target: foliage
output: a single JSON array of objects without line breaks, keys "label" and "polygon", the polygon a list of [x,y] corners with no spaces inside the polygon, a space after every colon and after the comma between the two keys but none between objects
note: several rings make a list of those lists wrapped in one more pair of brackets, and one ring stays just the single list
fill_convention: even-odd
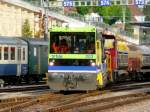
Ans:
[{"label": "foliage", "polygon": [[30,28],[30,25],[28,19],[26,19],[22,27],[22,36],[25,37],[31,37],[32,36],[32,32]]},{"label": "foliage", "polygon": [[[103,16],[104,20],[104,22],[110,24],[110,25],[113,24],[118,20],[122,20],[123,16],[122,18],[123,12],[122,14],[123,7],[121,6],[97,6],[95,7],[77,7],[77,12],[81,14],[81,15],[85,15],[92,12],[98,13],[99,15]],[[125,19],[129,20],[131,15],[129,10],[128,7],[124,7],[126,8],[126,14],[127,18]]]},{"label": "foliage", "polygon": [[86,6],[88,7],[76,7],[77,12],[82,15],[85,15],[91,12],[90,11],[89,9],[93,10],[92,9],[92,7]]},{"label": "foliage", "polygon": [[[150,21],[150,6],[148,5],[145,5],[143,9],[144,15],[146,15],[145,20],[146,21]],[[150,4],[150,2],[148,3],[149,4]]]}]

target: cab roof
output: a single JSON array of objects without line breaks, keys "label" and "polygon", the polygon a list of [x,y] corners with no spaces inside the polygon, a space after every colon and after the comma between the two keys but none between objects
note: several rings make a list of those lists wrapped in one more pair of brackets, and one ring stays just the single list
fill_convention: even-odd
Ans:
[{"label": "cab roof", "polygon": [[84,27],[69,27],[71,28],[67,27],[52,27],[50,30],[49,28],[49,32],[96,32],[96,28],[93,26],[86,26]]}]

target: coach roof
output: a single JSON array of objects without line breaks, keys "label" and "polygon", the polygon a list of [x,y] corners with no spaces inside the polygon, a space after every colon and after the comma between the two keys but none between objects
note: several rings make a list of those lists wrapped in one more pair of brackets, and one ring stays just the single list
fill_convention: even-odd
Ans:
[{"label": "coach roof", "polygon": [[18,44],[23,45],[27,45],[27,44],[24,40],[14,37],[10,37],[0,36],[0,44],[7,44],[20,45]]},{"label": "coach roof", "polygon": [[44,38],[21,38],[30,44],[35,45],[48,45],[48,41],[45,41]]}]

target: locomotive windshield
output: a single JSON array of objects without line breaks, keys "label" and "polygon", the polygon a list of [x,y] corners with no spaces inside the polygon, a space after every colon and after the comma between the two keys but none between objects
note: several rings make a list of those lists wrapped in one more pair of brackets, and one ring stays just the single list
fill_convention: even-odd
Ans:
[{"label": "locomotive windshield", "polygon": [[61,66],[90,66],[91,64],[95,65],[96,59],[95,41],[96,35],[95,37],[96,32],[95,28],[91,27],[77,28],[67,28],[62,27],[56,28],[54,26],[50,32],[50,37],[49,56],[49,61],[50,65]]},{"label": "locomotive windshield", "polygon": [[54,32],[50,34],[50,53],[59,54],[95,54],[95,33],[93,32]]}]

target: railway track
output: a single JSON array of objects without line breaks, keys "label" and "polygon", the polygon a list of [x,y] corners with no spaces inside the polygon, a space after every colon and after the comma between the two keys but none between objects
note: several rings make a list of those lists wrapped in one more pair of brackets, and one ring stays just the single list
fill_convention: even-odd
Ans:
[{"label": "railway track", "polygon": [[27,97],[13,98],[1,100],[0,105],[0,112],[22,112],[22,109],[27,108],[33,105],[43,104],[43,103],[51,101],[55,102],[55,101],[59,102],[63,102],[64,100],[68,100],[74,97],[76,97],[82,94],[83,93],[78,93],[74,94],[66,95],[59,93],[51,93],[48,92],[44,93],[35,97]]},{"label": "railway track", "polygon": [[[10,99],[0,100],[0,112],[28,112],[33,110],[36,108],[42,112],[55,112],[66,111],[70,111],[78,109],[84,112],[94,110],[104,110],[111,107],[112,103],[108,103],[114,100],[116,101],[114,103],[113,101],[113,106],[121,105],[129,103],[133,103],[136,101],[144,100],[146,99],[150,99],[150,97],[148,93],[146,92],[141,93],[129,94],[118,96],[110,97],[102,99],[95,99],[94,97],[104,96],[102,95],[107,94],[114,92],[127,91],[125,90],[138,89],[143,88],[144,86],[145,85],[145,88],[146,88],[150,87],[150,83],[145,83],[147,84],[143,84],[134,85],[130,84],[127,86],[121,85],[121,87],[114,86],[114,87],[99,91],[92,91],[88,93],[76,93],[65,95],[61,93],[53,93],[49,91],[37,96],[33,97],[27,96],[29,97],[14,98]],[[94,100],[84,100],[88,98],[89,98],[89,97]],[[107,105],[100,105],[102,104],[106,103],[105,104]],[[134,101],[129,101],[132,99]],[[128,100],[123,100],[123,99],[127,99]]]},{"label": "railway track", "polygon": [[61,97],[63,96],[61,94],[47,93],[43,93],[43,94],[33,97],[28,97],[30,96],[24,97],[19,97],[7,99],[1,100],[0,107],[0,112],[21,112],[22,107],[23,108],[27,108],[25,107],[31,106],[36,104],[45,102],[51,100],[51,101],[53,100],[57,100]]},{"label": "railway track", "polygon": [[31,97],[27,96],[25,97],[18,97],[14,98],[2,99],[0,101],[0,109],[9,108],[7,107],[18,105],[16,104],[20,104],[28,101],[31,100]]},{"label": "railway track", "polygon": [[147,100],[150,99],[150,95],[146,93],[137,93],[133,94],[123,95],[120,96],[110,97],[102,99],[93,100],[80,102],[77,103],[73,103],[66,105],[57,106],[49,109],[43,112],[60,112],[65,111],[70,112],[74,110],[74,111],[85,112],[94,112],[98,111],[105,110],[119,106],[128,105],[126,104],[135,103],[143,100]]},{"label": "railway track", "polygon": [[130,90],[135,89],[139,89],[144,87],[145,88],[150,87],[150,82],[144,82],[138,83],[134,82],[130,83],[127,82],[123,83],[119,84],[121,83],[117,84],[116,84],[108,88],[108,89],[115,90],[113,91],[118,90],[116,91],[121,90],[127,90],[125,89]]},{"label": "railway track", "polygon": [[[81,111],[81,112],[83,111],[85,112],[89,110],[89,111],[94,112],[95,112],[97,108],[99,111],[99,108],[94,106],[92,109],[91,107],[87,108],[87,106],[91,104],[92,105],[95,103],[93,102],[98,103],[102,102],[102,100],[102,99],[93,101],[94,100],[90,101],[80,102],[81,101],[84,99],[88,98],[89,97],[93,97],[98,96],[109,93],[114,92],[124,91],[128,90],[139,89],[144,87],[145,85],[145,89],[146,88],[150,87],[150,83],[145,83],[147,84],[142,83],[142,84],[139,84],[135,85],[137,84],[130,86],[131,85],[127,86],[125,86],[119,87],[115,86],[111,88],[100,91],[94,91],[90,93],[81,95],[77,97],[63,101],[64,102],[60,102],[52,106],[54,107],[47,109],[46,109],[42,112],[55,112],[70,111],[71,109],[71,112],[74,108],[77,109],[77,111]],[[116,100],[119,99],[124,99],[129,98],[129,99],[133,98],[133,100],[128,102],[128,101],[125,102],[129,103],[133,103],[137,101],[148,99],[150,99],[150,96],[146,94],[148,93],[143,92],[145,93],[141,92],[143,93],[128,94],[114,97],[110,98],[107,98],[103,99],[106,103],[106,101],[109,102],[110,102],[116,99]],[[114,103],[114,106],[118,105],[122,105],[126,103],[124,102],[125,103],[121,102],[121,104],[119,101]],[[79,108],[79,107],[83,105],[88,109],[83,110],[78,110]],[[138,98],[136,99],[135,100],[134,102],[134,97],[135,98]],[[108,105],[109,108],[111,104],[112,106],[112,104],[111,103],[110,105]],[[106,105],[105,107],[107,110],[107,106]],[[103,107],[101,107],[102,109],[103,111]],[[91,111],[94,110],[95,107],[95,111]],[[139,86],[141,85],[141,87]],[[91,108],[91,110],[89,109]],[[141,97],[142,96],[144,97]]]},{"label": "railway track", "polygon": [[[31,107],[31,106],[40,104],[40,105],[46,102],[50,102],[48,101],[53,102],[51,101],[56,102],[55,105],[59,105],[70,104],[72,102],[74,102],[82,99],[83,98],[94,95],[98,95],[99,92],[96,92],[92,93],[94,92],[86,94],[82,93],[78,93],[66,95],[61,94],[49,93],[43,94],[38,96],[34,98],[29,98],[29,100],[27,96],[26,100],[27,98],[28,100],[19,101],[15,101],[16,98],[12,99],[11,100],[12,101],[6,103],[8,104],[2,107],[4,108],[2,108],[0,108],[0,112],[22,112],[24,108],[26,108]],[[0,104],[1,106],[1,102]],[[4,107],[6,107],[5,109]],[[12,102],[13,101],[15,102]],[[8,99],[7,102],[8,100],[9,101]]]},{"label": "railway track", "polygon": [[41,84],[37,85],[31,85],[17,86],[12,86],[8,87],[0,88],[0,93],[5,92],[13,92],[26,91],[36,90],[49,89],[49,87],[45,84]]}]

